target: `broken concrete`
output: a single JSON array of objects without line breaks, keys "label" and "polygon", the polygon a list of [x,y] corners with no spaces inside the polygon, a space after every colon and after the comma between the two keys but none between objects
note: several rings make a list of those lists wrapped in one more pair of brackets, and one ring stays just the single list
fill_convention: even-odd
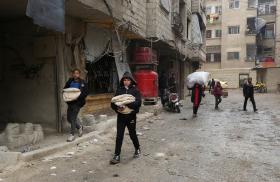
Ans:
[{"label": "broken concrete", "polygon": [[44,134],[41,125],[37,124],[27,123],[23,124],[13,123],[9,123],[6,128],[4,132],[0,135],[0,145],[6,145],[9,149],[13,149],[27,145],[35,144],[39,142],[44,139]]}]

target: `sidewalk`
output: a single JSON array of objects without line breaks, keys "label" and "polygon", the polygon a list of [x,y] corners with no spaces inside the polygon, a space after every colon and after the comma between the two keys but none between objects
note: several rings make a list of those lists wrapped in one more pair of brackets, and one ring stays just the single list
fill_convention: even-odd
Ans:
[{"label": "sidewalk", "polygon": [[[17,164],[21,162],[27,162],[33,160],[39,159],[45,156],[47,156],[63,150],[66,150],[73,147],[78,145],[81,143],[92,140],[107,132],[115,126],[116,122],[116,116],[110,117],[105,121],[97,122],[94,126],[94,131],[85,134],[80,138],[76,138],[76,140],[72,142],[66,142],[67,134],[65,133],[61,134],[57,133],[52,133],[48,134],[42,142],[28,148],[25,153],[19,152],[18,151],[14,152],[0,152],[0,171],[2,171]],[[160,111],[161,107],[157,105],[152,106],[143,106],[140,113],[138,115],[138,123],[156,114]]]}]

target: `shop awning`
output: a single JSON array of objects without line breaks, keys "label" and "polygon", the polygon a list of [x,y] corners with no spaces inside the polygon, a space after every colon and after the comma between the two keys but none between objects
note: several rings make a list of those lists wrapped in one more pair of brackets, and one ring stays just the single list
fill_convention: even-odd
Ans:
[{"label": "shop awning", "polygon": [[53,30],[61,32],[65,32],[65,7],[64,0],[47,0],[49,1],[43,0],[28,0],[28,2],[26,10],[26,15],[34,20],[34,24]]}]

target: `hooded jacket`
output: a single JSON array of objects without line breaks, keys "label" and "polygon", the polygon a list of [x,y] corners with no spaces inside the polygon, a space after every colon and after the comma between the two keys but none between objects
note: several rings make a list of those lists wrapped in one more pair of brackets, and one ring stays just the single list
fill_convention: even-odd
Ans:
[{"label": "hooded jacket", "polygon": [[[129,94],[135,97],[135,101],[131,103],[126,105],[129,108],[133,110],[135,110],[130,114],[134,114],[138,113],[142,103],[141,96],[140,92],[139,91],[136,87],[136,82],[132,76],[129,72],[125,72],[121,80],[120,81],[120,85],[116,92],[115,96],[126,94]],[[125,78],[127,78],[131,80],[131,84],[128,89],[126,89],[123,83],[123,82]],[[118,108],[114,103],[111,103],[111,108],[115,111],[120,115],[122,115],[122,114],[117,112]]]},{"label": "hooded jacket", "polygon": [[254,95],[254,87],[252,83],[245,83],[243,86],[243,93],[244,97],[253,97]]}]

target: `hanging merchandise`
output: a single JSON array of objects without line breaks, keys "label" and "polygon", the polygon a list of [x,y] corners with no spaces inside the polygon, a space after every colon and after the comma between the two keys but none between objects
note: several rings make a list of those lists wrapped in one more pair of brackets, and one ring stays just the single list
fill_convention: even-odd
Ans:
[{"label": "hanging merchandise", "polygon": [[43,0],[28,0],[28,2],[26,10],[26,15],[31,18],[33,19],[34,23],[40,26],[53,30],[61,32],[65,32],[65,1],[63,0],[47,0],[49,1]]}]

